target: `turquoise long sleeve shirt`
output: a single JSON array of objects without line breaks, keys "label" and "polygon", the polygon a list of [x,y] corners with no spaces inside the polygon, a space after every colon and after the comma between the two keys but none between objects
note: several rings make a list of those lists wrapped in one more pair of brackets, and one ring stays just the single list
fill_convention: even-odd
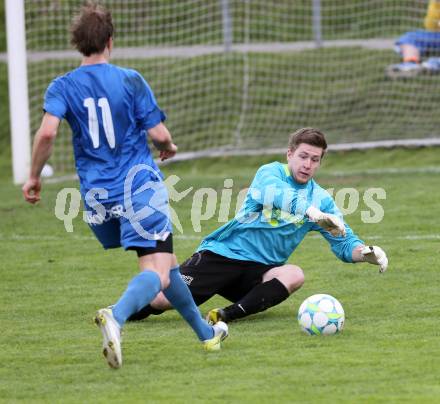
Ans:
[{"label": "turquoise long sleeve shirt", "polygon": [[353,232],[349,226],[345,223],[346,237],[335,237],[307,218],[305,214],[308,207],[314,206],[323,212],[333,214],[339,217],[343,220],[342,215],[329,193],[321,187],[312,179],[305,184],[298,184],[291,175],[287,165],[277,162],[273,162],[259,168],[246,195],[244,202],[240,210],[233,219],[206,237],[198,247],[198,251],[208,250],[223,256],[234,259],[257,262],[270,265],[281,265],[285,263],[307,234],[312,231],[319,231],[330,245],[332,252],[341,260],[345,262],[352,262],[352,250],[363,243]]}]

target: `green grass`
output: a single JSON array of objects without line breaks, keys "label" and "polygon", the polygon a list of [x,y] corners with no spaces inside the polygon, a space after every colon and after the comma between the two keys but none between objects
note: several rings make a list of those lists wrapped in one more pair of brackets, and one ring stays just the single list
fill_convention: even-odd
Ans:
[{"label": "green grass", "polygon": [[[112,11],[118,40],[121,46],[172,45],[221,44],[223,40],[222,27],[222,10],[219,0],[200,1],[188,0],[151,0],[142,4],[135,0],[109,0],[104,2]],[[380,2],[365,2],[365,0],[339,0],[338,2],[322,1],[322,34],[324,39],[332,39],[392,37],[410,29],[421,28],[426,9],[426,2],[402,1],[398,5],[392,0],[384,0]],[[256,1],[248,3],[243,1],[229,1],[229,9],[232,20],[233,41],[237,43],[243,42],[247,34],[251,42],[290,41],[311,40],[313,36],[312,27],[312,2],[308,0],[279,0],[275,1]],[[26,19],[29,36],[28,47],[37,50],[65,49],[69,47],[69,35],[66,29],[82,1],[76,0],[42,1],[26,2]],[[243,24],[245,17],[249,19],[249,23]],[[245,27],[249,28],[248,34],[245,33]],[[124,29],[128,25],[130,29]]]},{"label": "green grass", "polygon": [[[222,14],[218,0],[195,2],[191,0],[151,0],[141,6],[137,0],[108,0],[104,2],[112,11],[116,29],[116,36],[121,46],[170,45],[184,45],[222,43]],[[324,39],[337,39],[393,37],[411,29],[421,28],[426,9],[426,2],[409,0],[401,1],[397,6],[394,0],[385,0],[371,4],[362,0],[340,0],[337,2],[323,1],[321,6],[322,14],[322,33]],[[263,41],[294,41],[309,40],[313,39],[312,24],[312,2],[308,0],[279,0],[266,2],[264,1],[252,2],[246,12],[246,2],[229,1],[234,43],[239,43],[245,40],[243,19],[247,14],[249,18],[249,39],[254,42]],[[25,2],[28,48],[38,50],[64,49],[69,47],[68,27],[72,17],[83,1],[77,0],[34,0]],[[5,17],[5,3],[0,1],[0,52],[4,52],[6,48]],[[134,27],[128,30],[124,29],[126,25]],[[171,25],[173,29],[162,29]]]},{"label": "green grass", "polygon": [[[391,49],[383,51],[353,48],[320,49],[291,53],[246,54],[236,53],[207,55],[185,59],[179,58],[160,58],[141,60],[114,60],[114,62],[138,69],[150,83],[161,106],[168,114],[167,123],[181,151],[223,147],[246,148],[284,147],[287,134],[300,127],[313,126],[324,130],[331,143],[375,140],[432,137],[438,133],[440,119],[436,109],[440,99],[436,84],[438,77],[419,77],[412,80],[388,81],[384,75],[384,67],[399,60]],[[166,0],[148,2],[148,6],[133,15],[133,8],[140,4],[134,0],[122,2],[110,0],[105,2],[114,12],[116,28],[115,47],[162,45],[218,44],[222,42],[221,27],[221,11],[217,0],[203,2]],[[340,0],[336,2],[322,2],[323,39],[340,39],[382,37],[396,37],[407,30],[420,27],[426,6],[425,2],[401,1],[397,6],[394,0],[377,1],[371,9],[363,0]],[[311,24],[311,0],[283,0],[275,2],[250,2],[249,42],[279,42],[308,40],[312,39]],[[26,1],[27,43],[28,49],[70,49],[67,27],[71,16],[81,2],[76,0]],[[44,91],[53,79],[78,65],[78,60],[48,61],[28,64],[31,134],[35,133],[40,123]],[[6,66],[0,63],[0,176],[10,175],[9,119]],[[63,123],[51,162],[59,174],[73,171],[69,125]],[[240,43],[245,40],[243,19],[247,2],[230,2],[234,26],[234,41]],[[0,52],[4,47],[4,4],[0,2]],[[135,19],[136,36],[123,21]],[[172,23],[173,29],[162,29]],[[249,86],[245,89],[246,78]]]},{"label": "green grass", "polygon": [[0,62],[0,178],[10,177],[12,172],[10,155],[11,151],[10,136],[9,109],[8,91],[7,70],[7,65]]},{"label": "green grass", "polygon": [[5,23],[6,25],[5,16],[5,6],[4,1],[0,2],[0,52],[2,52],[6,51],[6,32]]},{"label": "green grass", "polygon": [[[354,47],[350,48],[322,49],[284,54],[248,54],[247,63],[242,54],[223,54],[181,59],[130,60],[130,67],[137,69],[147,78],[168,118],[167,124],[181,151],[221,147],[252,149],[271,147],[284,147],[287,134],[300,127],[312,126],[322,129],[327,135],[330,143],[371,141],[371,140],[433,137],[438,132],[440,117],[436,108],[440,101],[440,94],[435,86],[438,76],[423,76],[408,80],[388,80],[384,74],[384,67],[396,61],[397,57],[391,51],[373,51]],[[44,92],[53,77],[77,66],[77,61],[58,62],[56,73],[50,62],[33,63],[29,64],[30,86],[32,129],[33,133],[39,126]],[[59,136],[52,161],[58,172],[72,170],[70,131],[65,123]],[[247,96],[243,90],[246,62],[248,67],[249,89]],[[240,142],[235,136],[241,124]],[[114,60],[125,65],[127,61]]]},{"label": "green grass", "polygon": [[[80,218],[74,220],[74,233],[67,233],[53,212],[57,192],[64,187],[78,187],[75,182],[45,185],[41,204],[29,207],[22,201],[19,188],[11,186],[8,178],[1,179],[0,222],[1,279],[0,286],[0,402],[259,402],[349,402],[354,403],[435,402],[440,394],[438,376],[440,369],[437,319],[439,310],[438,289],[438,260],[440,236],[435,216],[440,196],[438,149],[419,149],[329,154],[317,179],[325,187],[354,187],[362,192],[369,187],[384,187],[388,199],[381,201],[386,215],[380,224],[362,224],[360,211],[368,208],[363,204],[345,219],[366,242],[380,245],[387,251],[390,261],[389,271],[381,276],[375,267],[365,264],[350,265],[338,261],[330,252],[325,241],[318,237],[308,237],[289,261],[303,267],[307,278],[304,287],[277,307],[230,325],[230,337],[219,354],[204,354],[189,328],[172,311],[126,327],[124,339],[124,367],[118,371],[108,369],[99,353],[101,337],[90,321],[95,310],[115,301],[136,271],[135,255],[116,250],[104,252]],[[165,175],[177,174],[183,179],[175,187],[180,191],[190,186],[222,189],[224,178],[234,178],[234,192],[248,185],[257,167],[275,158],[262,157],[201,160],[164,166]],[[320,292],[333,294],[341,301],[346,312],[346,328],[341,335],[326,338],[305,336],[300,332],[295,316],[300,303],[309,295]],[[216,217],[203,224],[201,235],[192,231],[189,213],[193,192],[175,206],[183,225],[185,239],[177,233],[175,247],[180,262],[192,253],[202,235],[217,227]],[[216,297],[202,306],[202,312],[226,302]],[[364,172],[374,168],[385,172]]]}]

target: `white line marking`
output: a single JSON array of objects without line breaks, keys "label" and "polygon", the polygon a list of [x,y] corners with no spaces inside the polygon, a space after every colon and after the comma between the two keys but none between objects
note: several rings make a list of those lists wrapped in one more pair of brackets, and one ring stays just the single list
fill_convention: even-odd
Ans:
[{"label": "white line marking", "polygon": [[[361,239],[368,240],[388,240],[386,239],[393,240],[440,240],[440,234],[428,234],[424,235],[413,235],[397,236],[369,235],[362,235]],[[323,237],[319,234],[314,234],[310,236],[309,237],[309,238],[314,239],[320,239]]]},{"label": "white line marking", "polygon": [[[12,241],[16,240],[25,241],[60,241],[64,242],[72,239],[83,241],[96,239],[92,236],[84,236],[70,235],[65,238],[61,238],[58,236],[45,236],[33,235],[15,234],[15,233],[8,235],[0,232],[0,240],[5,241]],[[410,234],[403,236],[368,235],[363,235],[362,239],[374,240],[389,239],[396,240],[440,240],[440,234]],[[173,235],[173,238],[179,240],[190,241],[194,240],[199,241],[203,240],[203,235]],[[307,239],[322,239],[321,234],[311,234]]]},{"label": "white line marking", "polygon": [[[360,175],[372,175],[395,174],[399,175],[418,174],[440,174],[440,166],[426,166],[424,167],[413,168],[409,167],[393,168],[372,169],[341,171],[335,170],[337,171],[328,170],[324,169],[323,171],[318,174],[323,177],[350,177]],[[64,176],[45,179],[42,180],[46,183],[53,184],[60,183],[65,181],[69,181],[78,180],[78,176],[74,174]]]},{"label": "white line marking", "polygon": [[[224,53],[225,49],[223,44],[217,45],[199,45],[167,47],[161,46],[116,48],[112,53],[112,58],[133,59],[156,58],[161,57],[186,58],[212,54],[219,54]],[[313,41],[297,41],[295,42],[253,43],[240,43],[232,44],[231,49],[234,52],[247,53],[252,52],[261,53],[273,53],[296,52],[312,49],[316,49],[316,43]],[[361,47],[365,49],[386,50],[392,49],[394,44],[395,38],[373,38],[369,39],[333,40],[322,41],[321,46],[325,48],[342,47]],[[41,51],[33,51],[27,50],[27,57],[29,62],[38,62],[47,60],[74,59],[80,60],[81,56],[78,52],[71,50]],[[0,53],[0,62],[7,62],[8,57],[7,53]]]},{"label": "white line marking", "polygon": [[395,168],[369,169],[360,170],[342,171],[323,171],[322,176],[349,176],[369,174],[379,175],[386,174],[400,174],[404,175],[409,174],[440,174],[440,166],[425,166],[427,167],[411,168],[407,167]]}]

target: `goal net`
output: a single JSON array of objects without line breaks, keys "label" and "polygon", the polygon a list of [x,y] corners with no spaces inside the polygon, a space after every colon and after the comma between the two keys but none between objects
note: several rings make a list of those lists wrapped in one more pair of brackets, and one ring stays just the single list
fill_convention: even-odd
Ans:
[{"label": "goal net", "polygon": [[[411,79],[391,80],[385,76],[386,65],[400,62],[400,57],[393,51],[395,39],[405,32],[422,28],[428,2],[424,0],[110,0],[101,2],[112,10],[116,32],[112,62],[137,69],[151,85],[160,105],[168,115],[167,124],[180,150],[190,156],[241,151],[263,151],[285,147],[288,134],[300,127],[311,126],[324,130],[332,144],[389,140],[440,138],[440,92],[437,85],[440,76],[422,75]],[[44,91],[52,79],[79,65],[80,57],[70,46],[68,29],[72,16],[82,2],[75,0],[26,0],[25,8],[31,129],[33,134],[40,123]],[[67,173],[73,171],[70,130],[64,122],[52,159],[56,173]]]}]

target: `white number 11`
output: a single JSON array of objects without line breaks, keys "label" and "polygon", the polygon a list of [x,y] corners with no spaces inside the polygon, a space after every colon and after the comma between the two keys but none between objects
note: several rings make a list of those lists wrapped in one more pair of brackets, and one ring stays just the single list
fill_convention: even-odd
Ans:
[{"label": "white number 11", "polygon": [[[92,140],[93,146],[95,149],[99,147],[99,126],[97,112],[95,102],[93,98],[86,98],[82,104],[88,109],[88,122],[89,132]],[[115,148],[115,138],[113,122],[109,104],[107,98],[99,98],[98,105],[102,111],[102,118],[105,135],[109,144],[110,148]]]}]

